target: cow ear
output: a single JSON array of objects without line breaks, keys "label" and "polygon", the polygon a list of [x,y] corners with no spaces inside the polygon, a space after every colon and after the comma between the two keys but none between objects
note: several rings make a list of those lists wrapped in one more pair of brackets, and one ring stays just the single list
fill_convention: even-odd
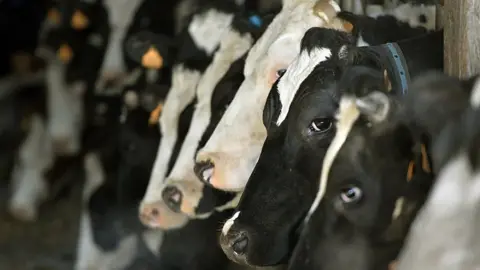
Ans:
[{"label": "cow ear", "polygon": [[353,14],[353,13],[345,11],[340,11],[342,12],[337,13],[337,19],[339,19],[341,21],[344,28],[346,32],[352,33],[357,27],[357,26],[360,22],[358,15]]},{"label": "cow ear", "polygon": [[387,95],[380,91],[374,91],[365,96],[356,99],[356,105],[361,114],[365,115],[371,122],[378,123],[384,121],[387,117],[389,113],[390,107],[390,101]]}]

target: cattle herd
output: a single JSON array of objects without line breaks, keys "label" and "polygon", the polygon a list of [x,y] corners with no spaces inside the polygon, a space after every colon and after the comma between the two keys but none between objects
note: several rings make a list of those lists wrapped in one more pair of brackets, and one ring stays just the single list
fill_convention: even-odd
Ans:
[{"label": "cattle herd", "polygon": [[436,1],[350,0],[50,0],[38,29],[29,34],[35,45],[32,51],[40,66],[26,75],[12,75],[0,80],[0,138],[9,181],[8,212],[18,220],[34,223],[40,213],[38,208],[58,190],[73,184],[54,173],[81,163],[82,203],[74,270],[205,270],[270,268],[296,270],[478,269],[478,208],[480,201],[480,83],[476,76],[456,78],[443,73],[443,35],[436,14],[441,5]]}]

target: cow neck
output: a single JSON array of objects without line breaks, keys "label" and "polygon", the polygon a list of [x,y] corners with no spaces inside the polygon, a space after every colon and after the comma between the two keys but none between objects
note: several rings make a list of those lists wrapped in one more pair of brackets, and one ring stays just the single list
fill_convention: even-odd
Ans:
[{"label": "cow neck", "polygon": [[398,95],[404,95],[408,93],[409,86],[412,78],[423,72],[432,69],[443,69],[443,31],[437,31],[428,34],[406,40],[396,43],[388,43],[376,46],[364,47],[358,48],[364,53],[368,55],[373,55],[380,68],[387,73],[391,86],[391,91]]}]

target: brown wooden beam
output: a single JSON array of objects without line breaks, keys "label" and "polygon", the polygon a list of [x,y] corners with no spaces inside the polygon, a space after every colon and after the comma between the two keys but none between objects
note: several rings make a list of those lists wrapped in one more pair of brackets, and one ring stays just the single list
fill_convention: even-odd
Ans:
[{"label": "brown wooden beam", "polygon": [[461,77],[466,77],[480,72],[480,33],[479,29],[480,23],[480,0],[446,0],[444,4],[443,21],[444,19],[444,48],[445,72],[451,75]]}]

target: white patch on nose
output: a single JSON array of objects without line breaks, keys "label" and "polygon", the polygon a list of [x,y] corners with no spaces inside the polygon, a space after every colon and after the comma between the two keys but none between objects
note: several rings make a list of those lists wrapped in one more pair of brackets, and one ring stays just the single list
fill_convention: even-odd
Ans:
[{"label": "white patch on nose", "polygon": [[227,235],[231,227],[233,226],[234,222],[238,217],[240,213],[240,211],[237,211],[232,217],[226,221],[222,229],[222,233],[223,235]]},{"label": "white patch on nose", "polygon": [[477,79],[474,86],[471,96],[470,101],[471,106],[476,109],[480,107],[480,79]]},{"label": "white patch on nose", "polygon": [[336,156],[343,145],[353,125],[358,118],[360,114],[355,104],[355,98],[350,96],[345,96],[341,98],[338,114],[336,115],[337,121],[336,125],[337,129],[336,134],[326,153],[322,167],[319,188],[315,199],[304,221],[307,222],[315,211],[320,203],[326,191],[329,174],[331,167]]},{"label": "white patch on nose", "polygon": [[327,60],[332,55],[330,49],[326,48],[316,48],[310,52],[306,50],[302,51],[298,57],[291,63],[283,77],[280,80],[278,84],[278,90],[282,106],[281,111],[276,123],[278,127],[284,121],[288,114],[290,106],[301,84],[310,74],[317,65]]},{"label": "white patch on nose", "polygon": [[204,13],[202,13],[194,16],[191,22],[188,27],[188,31],[194,42],[196,46],[204,50],[209,54],[212,54],[218,45],[224,33],[230,25],[233,19],[233,14],[224,13],[217,10],[212,9]]}]

